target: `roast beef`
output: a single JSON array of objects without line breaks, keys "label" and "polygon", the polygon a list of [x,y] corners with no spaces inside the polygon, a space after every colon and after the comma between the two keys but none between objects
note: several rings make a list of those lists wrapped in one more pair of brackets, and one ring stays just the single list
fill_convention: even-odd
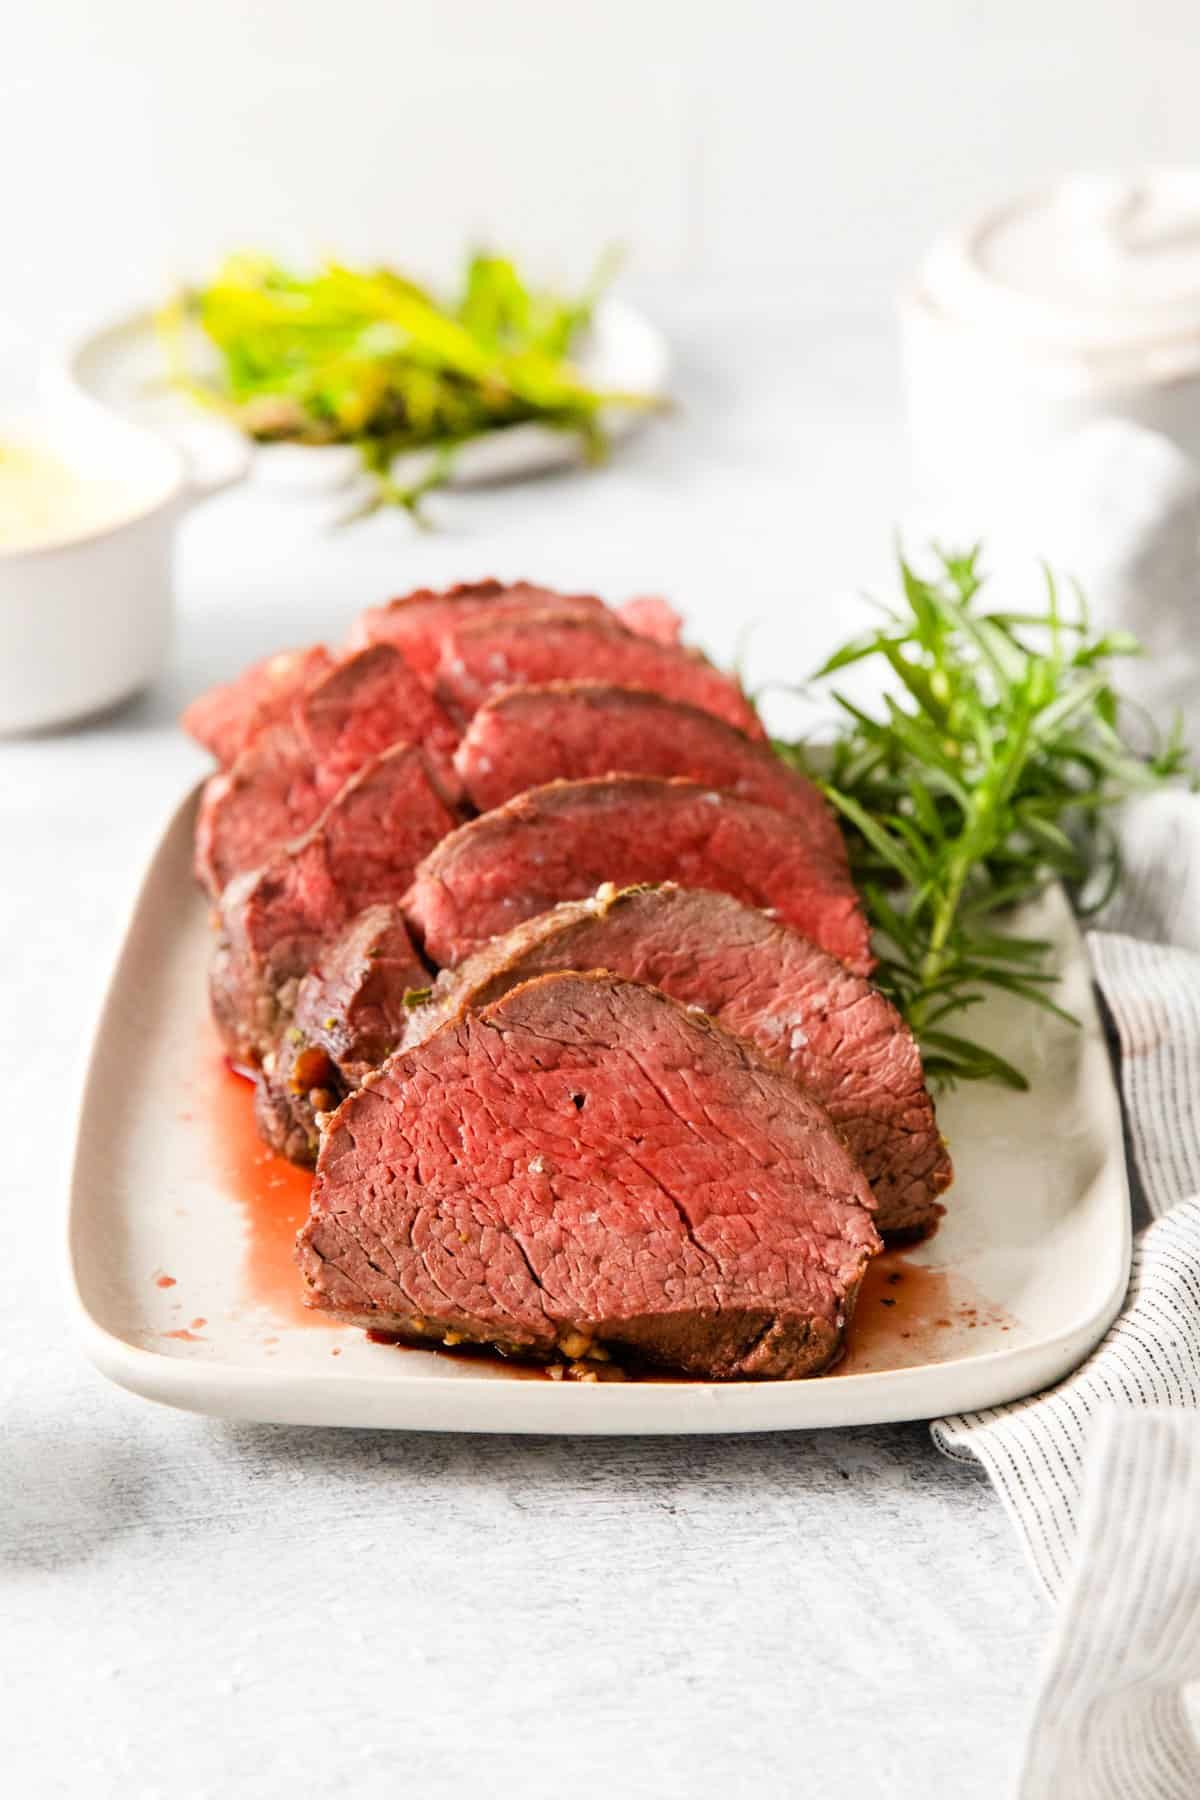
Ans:
[{"label": "roast beef", "polygon": [[304,833],[327,804],[318,785],[317,770],[295,725],[287,720],[268,725],[241,751],[231,767],[208,779],[202,791],[195,829],[194,870],[197,881],[215,900],[237,874],[262,865],[279,847]]},{"label": "roast beef", "polygon": [[660,596],[646,595],[632,598],[614,608],[616,616],[627,629],[665,644],[674,645],[680,642],[683,622],[681,616]]},{"label": "roast beef", "polygon": [[659,988],[684,1004],[699,1007],[727,1029],[754,1042],[767,1057],[782,1063],[825,1107],[870,1182],[877,1201],[877,1228],[891,1241],[927,1236],[942,1212],[937,1197],[950,1183],[953,1168],[940,1135],[913,1036],[890,1002],[871,985],[789,928],[725,895],[667,885],[616,891],[609,889],[588,900],[565,903],[484,946],[455,971],[441,976],[428,1003],[410,1013],[403,1039],[406,1050],[423,1041],[459,1010],[487,1006],[518,983],[554,971],[603,969]]},{"label": "roast beef", "polygon": [[432,685],[440,659],[443,643],[449,630],[469,617],[484,616],[496,619],[515,619],[532,613],[559,612],[582,616],[612,617],[603,601],[593,595],[565,595],[528,582],[506,584],[490,579],[478,582],[459,584],[441,592],[422,589],[365,612],[356,620],[349,639],[352,649],[379,642],[392,644],[403,653],[413,670]]},{"label": "roast beef", "polygon": [[269,1052],[290,1020],[299,981],[317,965],[321,949],[366,907],[401,898],[419,861],[455,823],[421,749],[400,745],[369,764],[348,783],[304,836],[278,852],[261,868],[235,877],[222,894],[218,916],[218,938],[209,980],[213,1011],[229,1053],[241,1062],[257,1063]]},{"label": "roast beef", "polygon": [[421,745],[438,775],[448,770],[459,735],[444,712],[416,677],[403,655],[392,646],[381,644],[348,656],[305,694],[297,709],[297,718],[325,786],[334,792],[367,761],[399,742]]},{"label": "roast beef", "polygon": [[621,888],[643,882],[677,881],[682,886],[725,892],[753,906],[767,908],[862,975],[872,968],[868,926],[842,856],[826,854],[791,819],[776,811],[691,782],[627,776],[598,780],[552,783],[519,796],[448,835],[418,867],[405,909],[430,958],[439,966],[455,966],[488,940],[565,899],[584,899],[607,881]]},{"label": "roast beef", "polygon": [[181,721],[185,729],[217,758],[223,766],[229,766],[266,725],[289,716],[294,699],[334,663],[326,647],[319,645],[278,653],[253,665],[232,682],[217,687],[198,697],[185,711]]},{"label": "roast beef", "polygon": [[236,874],[262,866],[273,852],[306,830],[351,775],[388,747],[405,741],[423,746],[448,798],[459,790],[451,759],[457,736],[445,713],[392,646],[380,644],[348,657],[330,668],[293,703],[288,718],[260,731],[229,769],[211,779],[203,795],[197,824],[195,865],[198,879],[215,898]]},{"label": "roast beef", "polygon": [[788,814],[840,864],[844,857],[840,829],[819,790],[762,744],[749,741],[744,734],[709,713],[640,689],[567,682],[501,690],[476,712],[455,756],[455,765],[469,798],[480,812],[496,807],[519,793],[557,778],[575,780],[617,773],[684,777]]},{"label": "roast beef", "polygon": [[491,694],[512,685],[539,685],[559,680],[589,680],[642,688],[705,710],[759,740],[766,734],[738,684],[697,653],[626,632],[616,621],[546,612],[509,619],[487,615],[470,617],[446,631],[435,689],[455,721],[463,725]]},{"label": "roast beef", "polygon": [[605,975],[560,974],[521,985],[482,1012],[460,1015],[412,1052],[400,1052],[337,1110],[322,1142],[309,1219],[299,1236],[299,1260],[310,1303],[354,1324],[388,1330],[414,1342],[475,1341],[531,1358],[629,1356],[702,1377],[799,1377],[819,1373],[838,1355],[864,1268],[878,1246],[869,1187],[821,1107],[752,1047],[657,991]]},{"label": "roast beef", "polygon": [[429,975],[412,946],[398,906],[376,904],[357,916],[342,934],[321,949],[318,964],[300,983],[291,1022],[275,1047],[264,1058],[257,1085],[256,1116],[262,1137],[292,1161],[309,1165],[315,1160],[319,1134],[316,1115],[329,1112],[399,1045],[415,998],[428,992]]}]

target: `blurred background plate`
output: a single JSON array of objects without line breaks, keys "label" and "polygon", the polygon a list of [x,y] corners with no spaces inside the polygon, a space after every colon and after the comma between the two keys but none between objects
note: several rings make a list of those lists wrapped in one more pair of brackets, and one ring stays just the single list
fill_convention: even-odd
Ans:
[{"label": "blurred background plate", "polygon": [[[68,372],[75,382],[98,401],[131,419],[165,433],[207,468],[241,454],[242,435],[171,387],[149,309],[125,317],[82,338],[68,354]],[[580,341],[576,362],[590,384],[611,390],[665,397],[671,356],[665,338],[643,314],[619,299],[599,301],[589,331]],[[502,429],[463,447],[456,456],[452,485],[467,486],[518,479],[581,461],[578,437],[532,423]],[[328,492],[353,482],[362,468],[356,448],[348,445],[312,446],[279,443],[256,446],[252,472],[254,481],[282,491]],[[613,406],[602,417],[608,436],[615,441],[635,430],[649,416],[643,411]],[[394,469],[399,480],[416,479],[430,458],[422,451],[397,460]],[[198,328],[193,331],[194,365],[199,371],[214,364],[212,348]]]}]

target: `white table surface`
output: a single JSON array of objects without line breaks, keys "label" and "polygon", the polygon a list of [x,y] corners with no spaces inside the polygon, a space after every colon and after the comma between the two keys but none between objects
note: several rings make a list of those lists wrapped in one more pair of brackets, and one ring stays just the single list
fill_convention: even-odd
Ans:
[{"label": "white table surface", "polygon": [[626,448],[606,471],[437,500],[437,534],[389,516],[331,533],[307,506],[247,489],[209,503],[180,533],[179,630],[169,667],[155,691],[103,723],[0,748],[0,1041],[7,1113],[0,1495],[0,1730],[7,1791],[24,1796],[268,1797],[322,1792],[442,1800],[464,1791],[577,1800],[705,1795],[1002,1796],[1012,1776],[1048,1619],[997,1502],[981,1479],[939,1458],[923,1425],[738,1440],[570,1441],[325,1432],[225,1425],[156,1408],[110,1387],[85,1364],[61,1325],[62,1230],[73,1111],[87,1038],[141,865],[168,810],[206,765],[172,723],[185,699],[267,649],[339,632],[360,605],[414,585],[497,573],[624,594],[663,591],[687,609],[697,641],[728,657],[744,624],[762,618],[750,672],[800,675],[858,616],[857,587],[885,579],[891,525],[904,496],[893,349],[886,322],[813,317],[780,295],[753,314],[736,297],[657,295],[651,301],[677,347],[679,414]]}]

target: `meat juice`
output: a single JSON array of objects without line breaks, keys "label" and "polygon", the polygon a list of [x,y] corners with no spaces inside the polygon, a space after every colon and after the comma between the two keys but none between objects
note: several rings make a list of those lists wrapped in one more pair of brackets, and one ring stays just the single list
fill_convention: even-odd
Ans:
[{"label": "meat juice", "polygon": [[981,1327],[1011,1329],[1012,1321],[1005,1312],[984,1298],[962,1274],[918,1263],[901,1251],[884,1251],[869,1264],[860,1289],[844,1356],[831,1373],[838,1376],[879,1372],[950,1360],[971,1352],[972,1341]]},{"label": "meat juice", "polygon": [[243,1210],[248,1234],[243,1279],[249,1298],[294,1321],[312,1325],[327,1325],[305,1306],[294,1254],[295,1236],[307,1217],[312,1180],[311,1172],[293,1165],[270,1150],[257,1135],[254,1119],[254,1088],[252,1080],[234,1070],[227,1062],[216,1059],[210,1084],[212,1137],[221,1175]]}]

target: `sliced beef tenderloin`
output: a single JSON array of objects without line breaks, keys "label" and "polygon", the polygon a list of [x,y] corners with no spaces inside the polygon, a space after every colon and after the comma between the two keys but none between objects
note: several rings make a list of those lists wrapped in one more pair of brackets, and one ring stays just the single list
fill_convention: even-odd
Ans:
[{"label": "sliced beef tenderloin", "polygon": [[459,735],[448,716],[417,678],[401,652],[389,645],[380,644],[348,656],[305,694],[297,709],[297,720],[326,790],[334,792],[365,763],[400,741],[422,746],[434,770],[454,784],[450,770]]},{"label": "sliced beef tenderloin", "polygon": [[239,1061],[257,1064],[274,1046],[291,1017],[299,982],[318,962],[321,949],[367,907],[400,899],[419,861],[455,823],[421,749],[401,745],[385,753],[352,778],[305,835],[275,854],[262,868],[236,876],[221,896],[218,915],[218,939],[209,978],[213,1012],[228,1050]]},{"label": "sliced beef tenderloin", "polygon": [[349,640],[352,649],[373,643],[390,643],[401,651],[417,674],[432,685],[447,633],[464,619],[481,616],[497,619],[515,619],[532,613],[561,612],[586,617],[612,618],[604,602],[593,595],[565,595],[529,582],[506,584],[492,579],[459,585],[440,592],[422,589],[365,612],[356,621]]},{"label": "sliced beef tenderloin", "polygon": [[456,722],[465,723],[491,695],[508,686],[587,680],[643,688],[708,712],[759,740],[765,736],[761,723],[735,680],[721,672],[697,652],[639,637],[611,620],[534,613],[515,619],[473,617],[447,631],[435,690]]},{"label": "sliced beef tenderloin", "polygon": [[315,1161],[319,1138],[317,1115],[331,1111],[399,1046],[412,1008],[429,989],[430,976],[413,947],[398,905],[375,905],[360,913],[340,935],[320,950],[318,963],[299,984],[291,1021],[274,1049],[264,1057],[257,1084],[256,1116],[261,1136],[290,1160],[309,1166]]},{"label": "sliced beef tenderloin", "polygon": [[616,616],[627,629],[663,644],[675,645],[680,642],[683,624],[682,618],[665,599],[658,596],[646,595],[632,598],[614,608]]},{"label": "sliced beef tenderloin", "polygon": [[428,1003],[410,1013],[403,1041],[406,1050],[423,1041],[460,1010],[487,1006],[517,984],[552,971],[602,969],[661,989],[680,1002],[697,1007],[786,1067],[827,1110],[874,1189],[879,1230],[892,1242],[927,1236],[943,1211],[937,1198],[952,1181],[952,1164],[940,1134],[913,1036],[891,1003],[871,985],[792,929],[726,895],[666,885],[602,892],[589,900],[564,903],[486,945],[455,971],[442,974]]},{"label": "sliced beef tenderloin", "polygon": [[214,755],[223,766],[229,766],[266,725],[288,718],[294,700],[333,665],[333,658],[325,646],[319,645],[278,653],[251,666],[232,682],[218,686],[198,697],[182,714],[183,728]]},{"label": "sliced beef tenderloin", "polygon": [[449,800],[460,791],[451,757],[458,735],[432,694],[417,680],[398,651],[382,643],[345,658],[325,672],[293,705],[289,718],[260,732],[231,767],[207,783],[197,820],[195,865],[197,878],[215,898],[237,874],[261,866],[275,851],[309,828],[346,780],[388,747],[404,741],[422,746]]},{"label": "sliced beef tenderloin", "polygon": [[750,1046],[656,990],[604,975],[559,974],[521,985],[482,1012],[459,1015],[417,1049],[396,1055],[337,1110],[322,1142],[309,1220],[299,1235],[298,1254],[309,1303],[357,1325],[386,1329],[414,1342],[473,1341],[537,1359],[596,1351],[648,1360],[696,1376],[793,1378],[821,1373],[838,1354],[866,1263],[878,1247],[869,1187],[820,1105]]},{"label": "sliced beef tenderloin", "polygon": [[231,767],[210,778],[202,792],[195,828],[194,870],[197,881],[216,900],[236,874],[262,865],[279,847],[308,830],[326,804],[317,781],[317,773],[303,739],[289,719],[266,726],[239,755]]},{"label": "sliced beef tenderloin", "polygon": [[420,864],[406,902],[407,915],[433,962],[454,967],[486,942],[565,899],[584,899],[607,881],[619,887],[663,881],[726,893],[753,906],[767,908],[861,975],[872,968],[868,926],[843,856],[825,853],[795,822],[776,811],[688,781],[622,776],[609,779],[553,783],[521,795],[453,832]]},{"label": "sliced beef tenderloin", "polygon": [[475,714],[455,755],[455,766],[470,799],[480,812],[499,806],[517,794],[555,779],[577,780],[617,773],[685,777],[787,814],[840,861],[844,855],[841,833],[831,810],[815,785],[787,766],[768,748],[709,713],[647,691],[589,682],[558,682],[539,687],[510,688],[492,696]]}]

